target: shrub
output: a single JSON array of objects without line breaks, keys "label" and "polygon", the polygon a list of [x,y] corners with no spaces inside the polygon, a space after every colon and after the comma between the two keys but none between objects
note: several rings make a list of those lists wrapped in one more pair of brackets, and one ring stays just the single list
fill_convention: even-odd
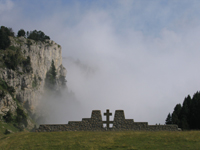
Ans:
[{"label": "shrub", "polygon": [[12,122],[13,120],[11,111],[9,110],[5,116],[3,116],[4,120],[8,123]]},{"label": "shrub", "polygon": [[16,36],[21,37],[21,36],[25,37],[26,32],[22,29],[21,28],[18,32],[18,35]]},{"label": "shrub", "polygon": [[29,56],[22,62],[23,64],[23,71],[28,73],[32,72],[31,61],[30,62],[30,57]]},{"label": "shrub", "polygon": [[30,51],[30,45],[31,47],[32,43],[29,39],[27,39],[27,43],[26,43]]},{"label": "shrub", "polygon": [[22,54],[21,51],[22,50],[18,47],[11,46],[11,50],[9,49],[8,48],[4,54],[3,59],[3,61],[5,65],[8,69],[16,70],[17,67],[22,64],[22,63],[25,59]]},{"label": "shrub", "polygon": [[11,133],[7,128],[4,133],[5,135],[6,133],[6,135]]},{"label": "shrub", "polygon": [[32,83],[32,88],[38,87],[37,86],[37,80],[35,75],[34,78],[34,79]]},{"label": "shrub", "polygon": [[4,98],[5,96],[5,91],[3,90],[1,90],[0,94],[0,98]]},{"label": "shrub", "polygon": [[17,70],[19,66],[23,68],[23,72],[27,72],[28,73],[32,71],[31,63],[29,55],[27,58],[24,57],[20,48],[20,47],[11,46],[5,51],[1,51],[3,54],[1,60],[2,58],[2,64],[9,69],[16,70]]},{"label": "shrub", "polygon": [[[8,85],[5,81],[0,78],[0,85],[1,89],[6,91],[10,93],[9,94],[13,96],[14,92],[15,94],[15,89],[11,86]],[[5,96],[5,93],[4,94]]]},{"label": "shrub", "polygon": [[8,36],[10,35],[9,30],[7,27],[1,26],[0,31],[0,49],[1,49],[5,50],[8,46],[9,47],[11,42],[10,41],[9,37]]},{"label": "shrub", "polygon": [[27,117],[24,111],[19,107],[18,106],[16,110],[17,114],[16,119],[16,124],[17,122],[19,127],[21,125],[19,124],[24,124],[27,128],[28,122],[27,121]]},{"label": "shrub", "polygon": [[66,81],[65,76],[60,76],[59,78],[60,84],[61,82],[62,87],[66,87],[66,85],[67,79]]},{"label": "shrub", "polygon": [[9,46],[9,49],[15,51],[19,48],[14,46]]}]

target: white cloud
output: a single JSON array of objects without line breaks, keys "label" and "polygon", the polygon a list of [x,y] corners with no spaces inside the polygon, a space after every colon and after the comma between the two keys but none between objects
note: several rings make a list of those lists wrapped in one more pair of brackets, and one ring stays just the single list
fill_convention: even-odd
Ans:
[{"label": "white cloud", "polygon": [[[81,22],[76,26],[70,29],[75,36],[65,36],[70,39],[64,47],[66,47],[66,52],[72,50],[77,50],[72,55],[87,61],[87,63],[98,65],[99,72],[91,79],[87,79],[77,70],[76,66],[71,67],[66,64],[68,72],[69,87],[73,89],[80,101],[86,105],[89,110],[99,108],[104,111],[107,107],[113,110],[118,109],[124,109],[128,118],[135,118],[135,121],[147,121],[151,123],[164,123],[165,118],[169,111],[172,111],[175,105],[182,102],[184,97],[188,94],[193,94],[198,88],[197,80],[200,72],[196,70],[194,66],[199,63],[199,59],[196,56],[200,55],[197,49],[199,44],[195,41],[199,39],[194,40],[193,36],[198,35],[199,30],[198,28],[192,29],[197,32],[195,35],[190,32],[190,28],[185,28],[184,31],[188,31],[188,33],[183,35],[168,29],[163,29],[159,38],[147,37],[140,32],[134,30],[130,30],[124,33],[124,37],[113,32],[114,26],[108,22],[95,22],[94,27],[90,25],[99,17],[98,14],[93,14],[93,19]],[[72,42],[72,41],[79,42],[76,44]],[[73,43],[71,46],[68,42]],[[80,82],[76,82],[78,78]]]},{"label": "white cloud", "polygon": [[[85,10],[78,2],[74,5],[56,7],[53,11],[53,15],[43,14],[45,17],[32,22],[30,18],[25,17],[20,23],[15,22],[17,27],[23,24],[23,28],[30,30],[36,29],[43,31],[63,47],[63,57],[71,57],[74,59],[64,59],[64,63],[68,71],[67,78],[68,88],[73,91],[87,113],[82,113],[80,117],[88,117],[93,109],[100,109],[103,111],[109,107],[114,114],[114,109],[124,109],[127,118],[132,118],[136,121],[147,121],[151,124],[159,123],[163,123],[168,113],[172,111],[174,106],[178,103],[182,103],[184,97],[199,90],[198,84],[200,73],[198,69],[199,59],[199,45],[200,21],[196,12],[191,9],[199,10],[192,4],[179,9],[179,4],[171,3],[161,4],[157,1],[152,4],[148,3],[148,7],[139,1],[118,1],[119,3],[111,5],[107,7],[98,7],[98,5],[92,5]],[[57,112],[64,114],[66,108],[58,105]],[[188,23],[187,19],[190,15],[195,17]],[[80,59],[80,64],[86,65],[77,65],[74,60]],[[7,23],[11,28],[13,25],[13,21],[12,24]],[[73,106],[75,110],[80,107]],[[188,11],[182,15],[185,9]],[[24,18],[22,12],[20,18]]]},{"label": "white cloud", "polygon": [[0,15],[7,12],[8,11],[9,11],[13,8],[14,4],[11,0],[1,0],[0,3]]}]

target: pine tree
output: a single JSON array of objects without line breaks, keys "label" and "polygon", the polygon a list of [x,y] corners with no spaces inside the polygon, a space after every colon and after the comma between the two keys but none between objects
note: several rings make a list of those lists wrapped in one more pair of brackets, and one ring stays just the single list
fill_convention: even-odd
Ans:
[{"label": "pine tree", "polygon": [[57,75],[56,70],[53,59],[52,61],[50,71],[51,71],[52,77],[55,81],[56,78],[56,74]]},{"label": "pine tree", "polygon": [[46,88],[53,89],[55,88],[56,82],[56,75],[57,75],[56,70],[53,59],[51,65],[51,66],[48,72],[47,71],[45,82]]},{"label": "pine tree", "polygon": [[[172,123],[177,125],[184,130],[193,129],[200,129],[200,92],[196,92],[192,98],[191,98],[189,94],[184,100],[183,103],[182,107],[181,104],[177,104],[172,114]],[[168,118],[165,120],[167,121],[170,119]]]},{"label": "pine tree", "polygon": [[172,123],[175,124],[179,125],[180,123],[179,114],[180,116],[181,109],[181,107],[182,109],[181,104],[177,104],[174,109],[174,110],[172,114]]},{"label": "pine tree", "polygon": [[170,113],[169,113],[165,121],[165,124],[172,124],[172,117]]},{"label": "pine tree", "polygon": [[188,94],[188,97],[185,98],[183,104],[182,108],[179,115],[180,117],[181,122],[180,123],[180,127],[184,129],[189,129],[189,121],[190,117],[189,119],[190,113],[190,106],[191,102],[191,98]]},{"label": "pine tree", "polygon": [[192,101],[190,108],[190,112],[191,110],[190,115],[190,125],[191,129],[200,129],[200,93],[198,92],[196,92],[193,97],[192,100]]}]

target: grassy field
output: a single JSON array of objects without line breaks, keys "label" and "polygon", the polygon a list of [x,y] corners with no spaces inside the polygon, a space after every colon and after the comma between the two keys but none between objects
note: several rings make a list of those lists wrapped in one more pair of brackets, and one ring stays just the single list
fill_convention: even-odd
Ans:
[{"label": "grassy field", "polygon": [[47,150],[52,149],[52,150],[56,149],[61,150],[72,149],[76,150],[83,149],[90,150],[97,149],[101,150],[112,149],[136,150],[136,149],[140,150],[144,149],[153,150],[157,149],[162,150],[166,150],[170,149],[177,150],[196,150],[200,149],[200,131],[194,131],[172,132],[128,132],[84,132],[71,132],[66,132],[37,133],[31,132],[19,132],[6,135],[0,133],[0,150],[26,150],[26,149],[30,150],[34,149],[35,150],[45,149]]},{"label": "grassy field", "polygon": [[[14,133],[19,131],[20,130],[13,126],[13,123],[6,123],[2,121],[0,121],[0,138],[2,134],[3,135],[4,134],[6,129],[8,129],[13,132],[14,132]],[[1,149],[0,148],[0,150],[1,150]]]}]

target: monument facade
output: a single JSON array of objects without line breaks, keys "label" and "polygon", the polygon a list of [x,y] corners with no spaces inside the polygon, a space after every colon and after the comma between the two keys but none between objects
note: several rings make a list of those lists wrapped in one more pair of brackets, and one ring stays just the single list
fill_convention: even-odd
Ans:
[{"label": "monument facade", "polygon": [[[146,131],[178,131],[178,126],[176,125],[148,125],[148,122],[134,122],[134,120],[132,119],[125,119],[124,111],[122,110],[117,110],[115,111],[114,120],[112,121],[111,122],[109,116],[111,116],[113,114],[109,112],[109,109],[107,109],[106,113],[103,114],[106,116],[106,121],[102,121],[102,117],[101,112],[100,110],[93,110],[91,116],[91,118],[83,118],[82,121],[69,121],[68,124],[44,124],[40,125],[38,129],[34,130],[37,132],[44,132],[63,131],[124,131],[128,130],[139,131],[141,130]],[[107,124],[106,125],[104,128],[103,124]],[[111,124],[114,126],[110,127],[110,125]]]}]

